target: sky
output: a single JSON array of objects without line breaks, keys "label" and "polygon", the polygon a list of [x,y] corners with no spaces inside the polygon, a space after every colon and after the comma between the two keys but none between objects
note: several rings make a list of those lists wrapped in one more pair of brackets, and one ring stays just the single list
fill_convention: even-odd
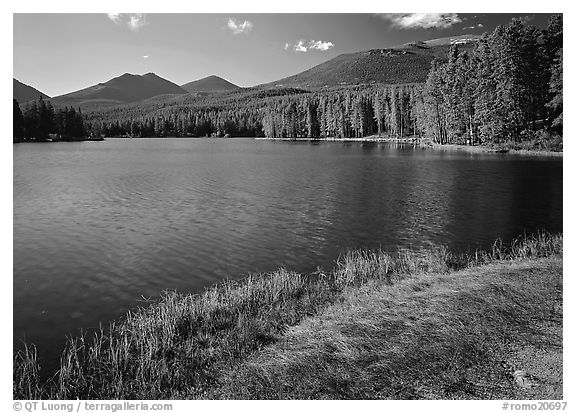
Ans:
[{"label": "sky", "polygon": [[146,14],[131,13],[36,14],[21,13],[13,15],[13,77],[51,96],[56,96],[107,81],[124,73],[142,74],[153,72],[179,85],[211,75],[217,75],[243,87],[270,82],[301,72],[340,54],[399,45],[412,41],[467,34],[480,34],[494,29],[497,25],[509,23],[512,18],[521,18],[538,27],[545,27],[550,15],[529,13],[511,14],[416,13],[376,14],[341,13],[337,14]]}]

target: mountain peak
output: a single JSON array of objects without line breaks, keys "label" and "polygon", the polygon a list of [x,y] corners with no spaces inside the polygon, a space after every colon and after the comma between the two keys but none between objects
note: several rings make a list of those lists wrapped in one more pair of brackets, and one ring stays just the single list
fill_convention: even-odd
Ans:
[{"label": "mountain peak", "polygon": [[205,92],[230,91],[235,90],[240,88],[240,87],[216,75],[209,75],[207,77],[181,85],[182,88],[190,93]]},{"label": "mountain peak", "polygon": [[63,95],[53,99],[56,104],[73,104],[77,105],[97,102],[100,104],[108,104],[131,103],[147,99],[156,96],[174,94],[184,94],[187,92],[177,85],[153,73],[148,73],[144,75],[140,75],[129,73],[124,74],[102,83],[74,92]]},{"label": "mountain peak", "polygon": [[159,78],[159,76],[152,72],[151,72],[144,74],[136,74],[127,72],[123,74],[112,79],[129,78]]}]

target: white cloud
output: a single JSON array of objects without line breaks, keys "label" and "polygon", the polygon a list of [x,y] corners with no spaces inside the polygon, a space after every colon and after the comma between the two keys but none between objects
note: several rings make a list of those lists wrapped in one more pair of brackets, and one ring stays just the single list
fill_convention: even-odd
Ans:
[{"label": "white cloud", "polygon": [[522,23],[526,24],[534,20],[535,16],[533,13],[532,15],[528,15],[522,16],[518,18]]},{"label": "white cloud", "polygon": [[246,34],[250,32],[253,28],[253,23],[247,20],[246,20],[242,22],[241,21],[234,18],[229,18],[227,24],[227,28],[231,30],[234,35],[242,34]]},{"label": "white cloud", "polygon": [[444,29],[448,28],[457,23],[462,22],[462,19],[455,13],[406,13],[402,14],[379,14],[380,17],[391,22],[393,27],[404,29],[416,29],[420,28],[427,29],[431,28]]},{"label": "white cloud", "polygon": [[121,14],[119,13],[108,13],[107,15],[109,19],[113,21],[114,23],[119,24],[120,24],[121,18]]},{"label": "white cloud", "polygon": [[307,52],[308,48],[305,45],[304,40],[299,40],[297,44],[294,45],[294,51],[299,52]]},{"label": "white cloud", "polygon": [[146,15],[142,13],[127,14],[121,13],[108,13],[107,15],[109,19],[119,26],[124,24],[133,31],[137,31],[141,28],[147,24]]},{"label": "white cloud", "polygon": [[304,53],[313,50],[326,51],[334,47],[333,43],[329,41],[313,40],[308,41],[301,39],[292,46],[288,43],[285,44],[284,49],[285,51],[291,48],[296,52],[300,52]]},{"label": "white cloud", "polygon": [[478,24],[470,26],[464,27],[461,29],[464,30],[475,29],[479,28],[483,28],[485,26],[481,23],[478,23]]},{"label": "white cloud", "polygon": [[133,14],[129,16],[128,26],[129,26],[131,30],[136,31],[137,31],[142,27],[147,24],[145,14],[139,13],[135,14]]},{"label": "white cloud", "polygon": [[334,47],[334,45],[332,42],[328,42],[311,40],[308,45],[309,48],[324,51],[326,51]]}]

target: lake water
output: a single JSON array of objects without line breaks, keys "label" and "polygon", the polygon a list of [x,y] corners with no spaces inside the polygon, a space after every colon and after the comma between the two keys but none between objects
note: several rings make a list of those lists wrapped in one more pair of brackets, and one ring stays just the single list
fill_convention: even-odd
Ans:
[{"label": "lake water", "polygon": [[519,235],[539,230],[562,231],[562,159],[448,153],[382,144],[306,143],[276,142],[247,139],[218,140],[212,139],[112,139],[102,142],[14,145],[14,344],[19,347],[21,339],[38,344],[40,356],[52,364],[58,359],[65,335],[99,326],[119,317],[167,288],[192,293],[225,278],[240,278],[250,273],[271,271],[283,267],[304,272],[332,268],[339,254],[349,248],[372,248],[421,247],[442,243],[454,250],[488,248],[498,236],[506,242]]}]

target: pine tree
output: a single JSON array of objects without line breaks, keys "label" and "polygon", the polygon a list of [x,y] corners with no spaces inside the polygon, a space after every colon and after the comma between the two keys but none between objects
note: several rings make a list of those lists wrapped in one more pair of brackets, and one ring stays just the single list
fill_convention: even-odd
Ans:
[{"label": "pine tree", "polygon": [[550,93],[553,95],[552,99],[546,104],[551,111],[552,125],[555,128],[561,133],[563,125],[563,61],[562,48],[560,48],[557,53],[558,55],[555,63],[551,71],[552,73],[549,86]]},{"label": "pine tree", "polygon": [[23,113],[24,121],[24,135],[27,140],[35,140],[39,135],[39,114],[37,102],[34,101],[26,106]]},{"label": "pine tree", "polygon": [[13,99],[13,142],[22,142],[24,139],[24,119],[19,105],[16,99]]},{"label": "pine tree", "polygon": [[381,92],[382,91],[378,90],[373,98],[374,118],[376,122],[377,128],[377,133],[380,137],[383,132],[384,111],[382,99]]},{"label": "pine tree", "polygon": [[38,130],[36,138],[43,140],[47,139],[49,134],[53,132],[54,112],[52,106],[46,104],[42,97],[40,97],[38,103]]},{"label": "pine tree", "polygon": [[317,108],[312,101],[308,101],[307,104],[306,120],[307,136],[310,138],[318,138],[320,135],[320,128],[318,123],[317,114]]}]

